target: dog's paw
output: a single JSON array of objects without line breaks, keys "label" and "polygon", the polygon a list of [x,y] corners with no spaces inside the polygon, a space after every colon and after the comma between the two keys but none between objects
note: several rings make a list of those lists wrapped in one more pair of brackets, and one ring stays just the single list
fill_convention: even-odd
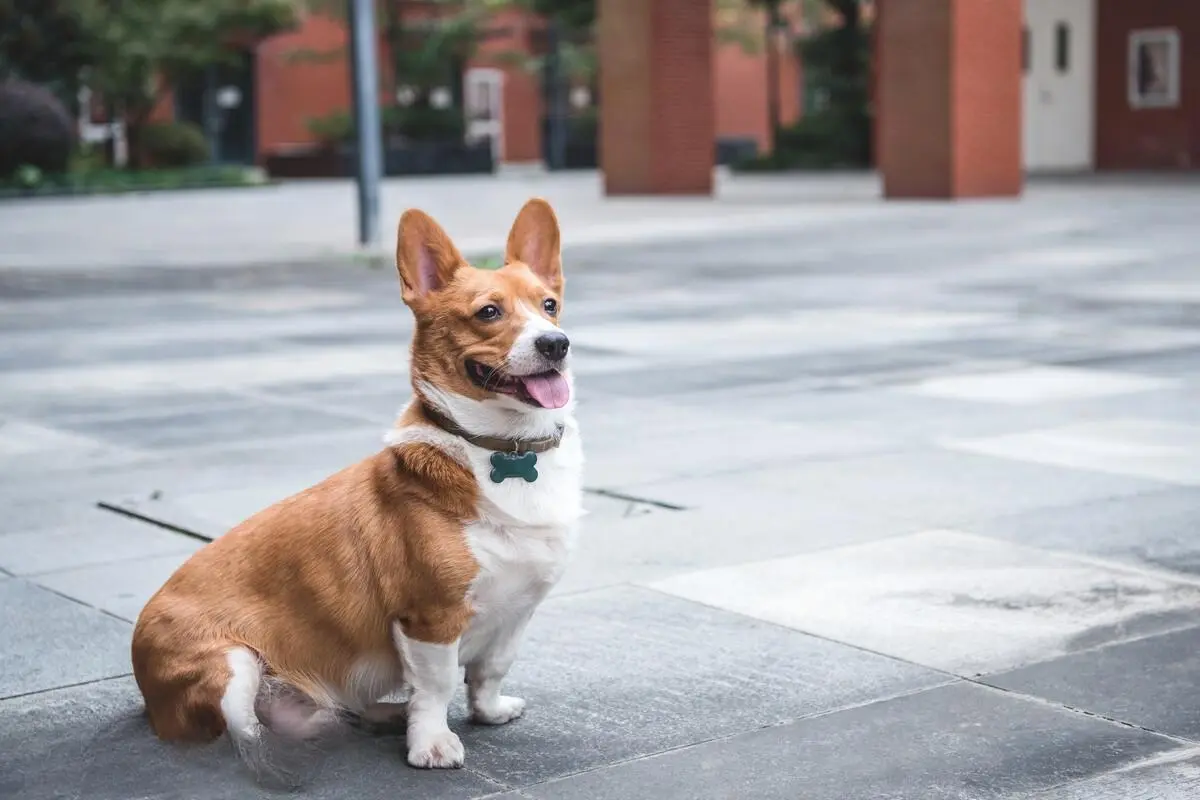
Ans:
[{"label": "dog's paw", "polygon": [[486,725],[502,725],[521,717],[524,712],[526,704],[522,698],[500,695],[491,703],[485,706],[475,706],[472,711],[472,721]]},{"label": "dog's paw", "polygon": [[407,759],[410,766],[426,769],[462,768],[465,758],[465,750],[458,736],[448,729],[443,728],[425,733],[418,733],[410,730]]}]

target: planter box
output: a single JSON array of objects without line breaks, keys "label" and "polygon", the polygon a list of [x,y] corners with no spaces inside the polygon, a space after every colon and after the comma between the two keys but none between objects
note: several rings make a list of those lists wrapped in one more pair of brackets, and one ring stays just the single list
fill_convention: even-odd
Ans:
[{"label": "planter box", "polygon": [[[389,177],[413,175],[460,174],[478,174],[494,172],[495,165],[490,142],[469,143],[432,141],[428,142],[411,142],[400,145],[386,145],[384,155],[384,174]],[[346,175],[353,177],[357,171],[356,152],[355,147],[345,146],[340,151]]]},{"label": "planter box", "polygon": [[[471,144],[456,142],[411,142],[400,145],[392,144],[384,147],[384,176],[492,173],[495,168],[490,143],[485,141]],[[288,178],[310,178],[355,177],[357,169],[356,149],[348,144],[335,147],[314,147],[273,154],[265,158],[266,168],[271,177]]]},{"label": "planter box", "polygon": [[[595,136],[583,136],[569,131],[566,144],[565,169],[595,169],[599,168],[598,144]],[[744,137],[721,137],[716,140],[714,151],[714,165],[728,165],[747,158],[752,158],[758,154],[758,143],[752,138]],[[548,162],[549,125],[544,119],[543,126],[543,158]]]},{"label": "planter box", "polygon": [[295,179],[300,178],[328,178],[345,177],[344,162],[334,147],[314,145],[309,147],[291,149],[287,151],[272,153],[265,158],[264,166],[268,174],[273,178]]},{"label": "planter box", "polygon": [[744,137],[719,137],[716,144],[716,164],[724,166],[755,157],[759,154],[756,139]]}]

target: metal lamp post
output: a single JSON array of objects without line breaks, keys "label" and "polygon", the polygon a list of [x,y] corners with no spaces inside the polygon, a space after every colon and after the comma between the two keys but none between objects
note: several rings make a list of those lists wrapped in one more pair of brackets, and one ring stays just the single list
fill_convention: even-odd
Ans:
[{"label": "metal lamp post", "polygon": [[382,145],[379,98],[374,0],[348,0],[351,41],[353,113],[357,141],[356,156],[357,162],[358,244],[366,248],[378,248],[381,244],[380,212]]}]

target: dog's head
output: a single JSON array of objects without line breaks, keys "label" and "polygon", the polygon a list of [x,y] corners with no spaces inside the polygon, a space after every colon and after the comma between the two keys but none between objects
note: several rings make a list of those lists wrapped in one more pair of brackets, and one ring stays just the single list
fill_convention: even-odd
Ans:
[{"label": "dog's head", "polygon": [[416,318],[411,361],[415,388],[423,395],[433,391],[444,397],[488,401],[511,411],[566,408],[573,393],[569,370],[569,340],[560,327],[563,285],[558,222],[552,209],[546,201],[534,198],[521,209],[509,233],[504,266],[494,270],[475,268],[466,262],[443,229],[429,215],[417,210],[406,211],[399,223],[397,254],[403,297]]}]

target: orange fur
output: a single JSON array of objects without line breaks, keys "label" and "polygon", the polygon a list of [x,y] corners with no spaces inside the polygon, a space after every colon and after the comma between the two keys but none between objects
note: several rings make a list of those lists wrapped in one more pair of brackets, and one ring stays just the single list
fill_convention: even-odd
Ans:
[{"label": "orange fur", "polygon": [[[398,621],[406,637],[423,642],[451,643],[460,637],[472,618],[467,596],[479,567],[467,544],[463,528],[477,518],[478,484],[469,469],[429,444],[411,443],[388,448],[258,513],[193,555],[151,599],[136,622],[132,644],[133,669],[154,731],[162,739],[200,741],[215,739],[226,729],[220,701],[232,674],[225,657],[231,647],[244,646],[260,657],[267,673],[319,700],[351,684],[354,667],[365,659],[402,671],[391,628]],[[519,304],[541,314],[546,297],[561,298],[557,224],[548,204],[533,200],[521,213],[509,238],[508,263],[496,272],[469,268],[448,237],[427,214],[410,210],[401,220],[397,256],[405,300],[416,317],[412,362],[414,382],[423,381],[469,397],[487,396],[464,373],[465,357],[499,365],[519,333]],[[488,302],[502,307],[508,317],[489,323],[480,322],[474,314]],[[416,402],[400,418],[403,425],[429,424]]]}]

